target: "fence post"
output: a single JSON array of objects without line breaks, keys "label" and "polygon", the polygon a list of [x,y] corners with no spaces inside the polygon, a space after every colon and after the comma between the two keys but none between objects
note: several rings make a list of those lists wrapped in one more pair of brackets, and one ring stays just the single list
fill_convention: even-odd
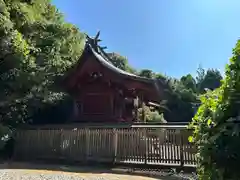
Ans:
[{"label": "fence post", "polygon": [[117,156],[118,142],[118,132],[116,128],[113,128],[114,137],[113,138],[113,149],[114,151],[113,164],[115,164],[117,160]]},{"label": "fence post", "polygon": [[90,149],[90,129],[88,128],[84,129],[86,130],[85,134],[86,132],[86,153],[85,151],[86,157],[85,155],[86,161],[88,161]]},{"label": "fence post", "polygon": [[183,141],[183,130],[180,130],[180,168],[183,168],[184,166],[184,159],[183,152],[184,154],[183,148],[183,144],[184,146]]},{"label": "fence post", "polygon": [[148,153],[148,145],[147,132],[147,128],[144,128],[144,132],[145,136],[144,134],[145,138],[145,165],[147,165]]},{"label": "fence post", "polygon": [[58,144],[60,147],[58,152],[57,153],[57,158],[60,159],[62,158],[63,150],[63,139],[62,135],[63,133],[63,129],[60,129],[57,137],[58,139]]}]

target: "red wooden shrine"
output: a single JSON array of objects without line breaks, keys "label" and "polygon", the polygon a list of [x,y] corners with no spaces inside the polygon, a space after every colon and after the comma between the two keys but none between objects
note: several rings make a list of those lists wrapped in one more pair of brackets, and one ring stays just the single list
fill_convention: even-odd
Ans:
[{"label": "red wooden shrine", "polygon": [[82,56],[81,56],[77,65],[67,76],[64,81],[64,85],[67,91],[74,99],[74,108],[72,121],[81,122],[132,122],[137,120],[137,109],[143,102],[148,103],[149,101],[154,102],[158,102],[160,92],[155,80],[142,77],[126,72],[114,66],[109,57],[97,43],[99,34],[94,38],[86,37],[86,41],[84,50]]}]

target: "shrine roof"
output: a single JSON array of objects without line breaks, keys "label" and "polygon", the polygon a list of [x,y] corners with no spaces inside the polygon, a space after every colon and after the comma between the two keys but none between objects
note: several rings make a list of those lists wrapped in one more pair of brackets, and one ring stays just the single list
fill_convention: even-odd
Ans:
[{"label": "shrine roof", "polygon": [[[160,86],[163,87],[163,84],[161,80],[157,79],[148,78],[139,76],[135,74],[128,72],[125,71],[113,65],[112,62],[111,58],[104,50],[104,48],[99,46],[98,43],[98,42],[102,40],[98,40],[99,32],[95,38],[92,38],[87,35],[86,34],[86,39],[82,56],[87,55],[88,57],[90,53],[92,55],[95,57],[94,59],[107,69],[108,69],[114,73],[118,74],[118,75],[123,77],[124,79],[128,79],[133,81],[137,81],[146,84],[148,84],[149,88],[154,89],[157,91],[155,92],[160,92],[162,88],[160,88]],[[86,59],[87,61],[87,58],[83,58],[83,62],[82,60],[79,61],[77,66],[75,66],[72,70],[76,72],[77,70],[80,66],[81,63],[82,65]]]},{"label": "shrine roof", "polygon": [[123,70],[115,66],[111,63],[111,57],[105,52],[104,51],[101,47],[97,45],[97,40],[93,39],[88,36],[86,37],[85,48],[83,49],[90,49],[90,50],[99,62],[105,67],[120,75],[130,78],[133,80],[144,81],[142,82],[150,83],[154,83],[155,81],[155,79],[143,77],[137,75]]}]

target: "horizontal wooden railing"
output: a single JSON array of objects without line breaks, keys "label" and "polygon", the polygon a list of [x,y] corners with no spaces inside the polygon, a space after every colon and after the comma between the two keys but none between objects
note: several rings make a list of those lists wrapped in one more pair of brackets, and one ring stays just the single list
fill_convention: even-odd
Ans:
[{"label": "horizontal wooden railing", "polygon": [[130,126],[121,125],[93,126],[95,125],[85,126],[76,125],[56,126],[29,127],[17,131],[15,151],[15,158],[25,160],[35,160],[39,159],[50,160],[57,160],[62,159],[67,161],[84,162],[88,161],[118,163],[143,164],[165,165],[180,166],[194,166],[196,162],[195,153],[196,153],[196,149],[194,145],[188,142],[188,137],[192,132],[186,128],[186,125],[163,124],[153,125],[135,124]]}]

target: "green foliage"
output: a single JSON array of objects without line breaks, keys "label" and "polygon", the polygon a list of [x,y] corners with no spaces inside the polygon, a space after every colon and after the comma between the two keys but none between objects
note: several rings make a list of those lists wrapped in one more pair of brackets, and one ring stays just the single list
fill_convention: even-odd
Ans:
[{"label": "green foliage", "polygon": [[159,112],[153,109],[152,109],[148,106],[144,105],[142,110],[142,108],[139,108],[138,111],[138,115],[139,117],[137,118],[142,120],[143,119],[142,115],[143,116],[142,112],[143,112],[144,109],[145,118],[145,121],[148,122],[155,122],[164,123],[165,121],[164,116],[163,118],[163,114],[159,114]]},{"label": "green foliage", "polygon": [[127,58],[120,55],[116,53],[108,53],[109,56],[112,64],[116,67],[117,67],[125,71],[136,74],[137,73],[136,70],[135,70],[131,67],[130,66],[128,62],[128,59]]},{"label": "green foliage", "polygon": [[55,83],[78,59],[82,52],[84,36],[79,31],[76,27],[63,21],[63,17],[52,4],[51,5],[49,0],[22,1],[18,0],[12,1],[6,1],[0,0],[0,100],[0,118],[12,125],[22,122],[27,119],[38,109],[43,107],[48,103],[53,103],[57,100],[62,98],[61,88]]},{"label": "green foliage", "polygon": [[148,78],[153,78],[154,77],[154,73],[150,70],[146,69],[144,69],[139,72],[139,76],[145,77]]},{"label": "green foliage", "polygon": [[200,65],[197,70],[197,77],[196,78],[197,84],[201,83],[204,79],[205,75],[205,71]]},{"label": "green foliage", "polygon": [[213,90],[219,87],[220,87],[221,83],[222,77],[219,71],[215,69],[208,69],[204,78],[202,82],[201,83],[200,85],[199,83],[200,92],[205,88],[209,88],[207,89]]},{"label": "green foliage", "polygon": [[221,73],[216,69],[209,69],[206,71],[200,67],[199,67],[197,71],[197,78],[196,76],[197,82],[197,91],[198,93],[202,93],[206,92],[206,89],[213,90],[219,87],[220,87],[222,78]]},{"label": "green foliage", "polygon": [[[76,63],[82,52],[84,40],[84,35],[73,25],[65,22],[63,17],[56,7],[50,4],[50,0],[22,0],[6,1],[0,0],[0,100],[0,118],[4,121],[11,125],[15,125],[24,122],[41,109],[51,106],[55,104],[66,96],[62,91],[58,84],[59,81],[66,71]],[[213,76],[217,74],[214,70],[206,73],[200,69],[198,74],[197,85],[191,75],[187,75],[178,80],[174,80],[163,75],[155,73],[147,69],[137,71],[129,65],[127,58],[115,53],[109,53],[113,65],[123,70],[148,78],[155,78],[167,85],[161,88],[166,88],[167,92],[165,96],[167,97],[166,109],[162,110],[160,108],[159,113],[164,113],[164,117],[169,121],[187,121],[191,119],[194,113],[192,104],[197,102],[197,92],[196,88],[201,81],[201,89],[205,88],[214,89],[219,81],[215,83]]]},{"label": "green foliage", "polygon": [[182,76],[180,80],[184,86],[188,89],[194,91],[192,92],[196,92],[196,82],[194,78],[193,78],[191,74],[187,74],[186,76]]},{"label": "green foliage", "polygon": [[235,48],[233,50],[233,56],[230,60],[230,64],[226,68],[225,74],[226,76],[221,87],[213,91],[210,91],[201,97],[202,104],[199,109],[192,122],[190,127],[194,129],[193,137],[189,138],[198,146],[198,174],[200,179],[205,180],[219,179],[220,180],[236,180],[240,178],[240,173],[238,168],[240,165],[240,140],[239,136],[240,130],[240,124],[233,121],[239,120],[239,115],[240,71],[240,63],[239,59],[240,55],[240,41],[238,41]]},{"label": "green foliage", "polygon": [[167,101],[165,105],[167,108],[164,112],[164,117],[165,117],[167,121],[187,122],[191,121],[192,117],[194,116],[194,112],[193,103],[197,103],[197,96],[191,89],[187,89],[182,82],[176,79],[171,78],[167,78],[167,86],[165,87],[167,91],[166,90],[165,94]]},{"label": "green foliage", "polygon": [[8,126],[3,126],[5,125],[0,124],[0,138],[1,136],[0,143],[0,151],[3,149],[6,143],[12,135],[12,131],[11,130]]},{"label": "green foliage", "polygon": [[166,81],[167,77],[166,79],[166,76],[160,73],[155,73],[154,77],[155,75],[155,79],[160,80]]}]

